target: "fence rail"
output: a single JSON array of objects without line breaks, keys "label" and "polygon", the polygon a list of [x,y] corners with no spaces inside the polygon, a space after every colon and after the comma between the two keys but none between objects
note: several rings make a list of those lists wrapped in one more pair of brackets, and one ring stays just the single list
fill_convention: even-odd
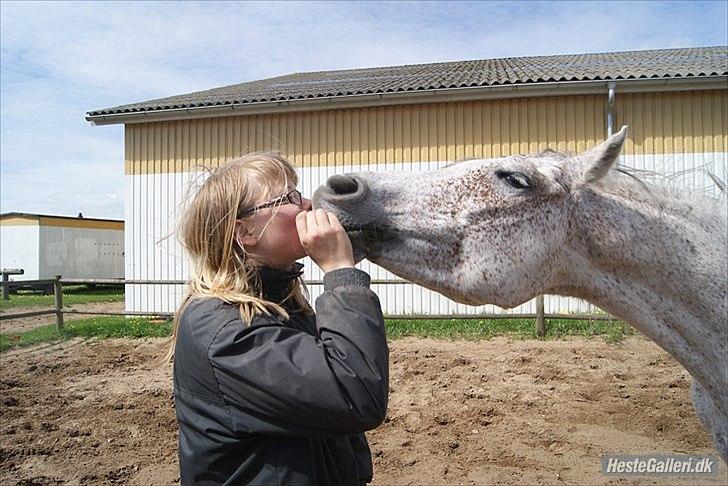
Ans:
[{"label": "fence rail", "polygon": [[[62,283],[71,285],[90,284],[95,284],[104,285],[102,284],[132,285],[136,284],[141,285],[184,285],[188,282],[184,280],[148,280],[102,279],[61,279]],[[411,284],[411,282],[406,280],[400,279],[385,280],[381,279],[372,279],[370,284]],[[306,280],[304,284],[311,285],[323,285],[323,280]],[[34,281],[27,281],[28,284]],[[17,283],[22,281],[13,281]]]},{"label": "fence rail", "polygon": [[[63,310],[63,296],[62,289],[64,284],[69,285],[91,284],[106,285],[115,284],[122,285],[183,285],[188,282],[181,280],[137,280],[115,279],[63,279],[60,275],[53,279],[14,281],[3,280],[0,284],[5,292],[8,287],[22,285],[53,285],[54,291],[54,309],[11,314],[0,314],[0,321],[25,317],[55,314],[57,328],[60,332],[64,327],[64,315],[68,314],[87,315],[108,315],[158,317],[171,317],[174,313],[168,312],[147,312],[131,311],[117,312],[95,311],[82,311],[71,309]],[[428,314],[384,315],[389,319],[404,319],[408,320],[423,319],[535,319],[535,327],[538,336],[543,337],[546,331],[547,319],[562,319],[604,321],[613,321],[618,319],[607,315],[577,314],[545,314],[544,309],[544,297],[541,295],[536,298],[536,313],[502,314],[487,315],[479,314]],[[371,284],[406,284],[411,282],[404,280],[372,280]],[[306,285],[322,284],[322,280],[307,280]]]}]

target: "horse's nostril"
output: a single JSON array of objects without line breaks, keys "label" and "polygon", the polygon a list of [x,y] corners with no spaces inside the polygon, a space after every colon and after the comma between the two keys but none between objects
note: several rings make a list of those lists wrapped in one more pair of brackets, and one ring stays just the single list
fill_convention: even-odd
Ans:
[{"label": "horse's nostril", "polygon": [[351,177],[343,175],[332,175],[327,181],[327,186],[333,190],[335,194],[342,195],[346,195],[355,193],[357,191],[358,187],[357,181]]}]

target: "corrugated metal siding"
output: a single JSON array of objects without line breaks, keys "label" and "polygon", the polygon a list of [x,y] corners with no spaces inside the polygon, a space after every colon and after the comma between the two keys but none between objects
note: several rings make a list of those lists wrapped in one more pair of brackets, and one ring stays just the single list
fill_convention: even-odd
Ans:
[{"label": "corrugated metal siding", "polygon": [[623,151],[623,164],[645,172],[643,176],[651,182],[664,185],[672,184],[696,192],[717,195],[718,188],[706,174],[711,173],[728,182],[728,90],[682,94],[661,93],[617,95],[615,107],[617,128],[623,124],[629,124],[629,138]]},{"label": "corrugated metal siding", "polygon": [[66,278],[85,279],[124,278],[124,230],[87,229],[58,226],[40,226],[39,239],[40,250],[39,267],[39,278],[52,278],[56,275],[61,275]]},{"label": "corrugated metal siding", "polygon": [[0,217],[0,227],[8,226],[21,225],[19,226],[35,225],[37,226],[39,224],[38,217],[34,216],[14,216],[7,215]]},{"label": "corrugated metal siding", "polygon": [[[172,232],[194,167],[213,167],[250,151],[278,150],[300,167],[302,193],[309,195],[332,174],[364,170],[428,170],[465,157],[485,158],[540,151],[548,147],[573,153],[588,149],[605,138],[605,96],[582,96],[505,100],[207,119],[128,125],[126,131],[127,210],[126,214],[127,244],[126,279],[178,279],[187,277],[179,244],[173,239],[159,241]],[[690,188],[713,187],[702,169],[707,167],[720,176],[726,173],[728,132],[726,120],[728,91],[617,96],[617,124],[630,124],[630,137],[623,161],[628,165],[673,173],[691,174]],[[453,303],[441,296],[415,286],[397,284],[377,288],[386,314],[427,313],[434,314],[496,312],[495,308],[474,308]],[[182,289],[160,286],[127,289],[128,310],[173,311]],[[549,297],[546,302],[547,312],[589,310],[588,304],[572,299]],[[366,262],[360,265],[377,280],[392,277],[389,273]],[[318,269],[308,261],[306,278],[321,278]],[[526,303],[515,311],[534,312],[534,303]],[[310,286],[313,299],[321,292],[316,286]],[[670,123],[664,120],[669,111]]]},{"label": "corrugated metal siding", "polygon": [[43,226],[52,226],[74,228],[96,229],[119,230],[123,230],[123,222],[120,221],[108,220],[74,218],[39,216],[39,224]]},{"label": "corrugated metal siding", "polygon": [[604,97],[596,96],[557,97],[373,108],[366,109],[263,115],[126,125],[127,141],[126,174],[136,174],[194,170],[195,166],[214,167],[231,158],[253,151],[278,150],[300,167],[332,165],[449,161],[472,157],[485,158],[536,152],[548,147],[566,151],[580,151],[593,146],[602,139],[606,131]]},{"label": "corrugated metal siding", "polygon": [[630,135],[625,148],[625,154],[676,153],[727,152],[728,143],[728,89],[719,91],[676,93],[617,94],[615,107],[617,125],[630,124]]},{"label": "corrugated metal siding", "polygon": [[[170,227],[180,214],[188,185],[195,178],[195,185],[204,180],[205,174],[187,173],[170,174],[146,174],[127,178],[129,201],[139,200],[138,204],[129,204],[126,240],[129,249],[133,243],[139,251],[126,259],[126,278],[138,280],[188,279],[188,272],[183,260],[181,246],[175,235],[168,237],[171,233]],[[456,303],[435,293],[412,284],[374,285],[386,314],[489,314],[506,312],[496,306],[474,307]],[[163,285],[127,285],[126,292],[127,308],[131,310],[173,312],[183,293],[183,286]],[[298,170],[302,192],[309,195],[332,172],[324,166]],[[547,300],[547,309],[551,311],[587,312],[591,309],[589,305],[575,299],[553,296]],[[368,272],[374,280],[400,280],[391,273],[367,261],[363,261],[356,266]],[[307,257],[303,262],[305,267],[304,278],[309,281],[323,279],[323,272]],[[346,171],[375,170],[384,170],[382,165],[350,165]],[[535,312],[535,304],[531,302],[507,312],[512,313]],[[323,292],[322,285],[312,284],[309,288],[312,302]],[[429,170],[446,164],[447,162],[418,164],[418,169]],[[401,165],[396,168],[388,165],[387,170],[415,170],[413,165]],[[150,207],[163,208],[160,212],[149,211]]]},{"label": "corrugated metal siding", "polygon": [[39,278],[39,253],[38,249],[39,241],[39,227],[36,221],[26,225],[10,225],[0,227],[0,268],[20,268],[24,270],[24,275],[9,276],[11,280],[31,280]]},{"label": "corrugated metal siding", "polygon": [[[190,172],[175,172],[166,174],[144,174],[126,177],[126,223],[125,244],[128,252],[125,261],[125,278],[131,280],[182,280],[188,278],[188,273],[183,261],[182,247],[173,231],[189,186],[192,179],[205,176]],[[162,285],[127,285],[125,291],[126,308],[132,310],[173,311],[182,295],[182,286]]]}]

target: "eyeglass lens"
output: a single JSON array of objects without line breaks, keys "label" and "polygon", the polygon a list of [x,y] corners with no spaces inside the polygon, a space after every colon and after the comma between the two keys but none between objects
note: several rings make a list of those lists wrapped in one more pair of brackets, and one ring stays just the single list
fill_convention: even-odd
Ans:
[{"label": "eyeglass lens", "polygon": [[302,205],[302,198],[301,193],[297,190],[293,190],[287,195],[288,197],[289,202],[295,205],[300,206]]}]

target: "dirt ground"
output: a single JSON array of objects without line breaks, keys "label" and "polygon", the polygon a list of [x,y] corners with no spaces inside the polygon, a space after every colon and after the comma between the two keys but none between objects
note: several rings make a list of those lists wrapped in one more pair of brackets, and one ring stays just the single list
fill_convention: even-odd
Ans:
[{"label": "dirt ground", "polygon": [[[642,337],[632,337],[618,345],[608,344],[600,339],[538,342],[501,338],[478,342],[451,342],[409,338],[391,342],[391,392],[387,422],[368,434],[375,462],[375,484],[666,484],[728,484],[725,463],[716,478],[608,477],[601,474],[601,455],[613,453],[706,453],[717,457],[690,404],[688,374],[662,350]],[[83,484],[173,484],[178,481],[177,439],[169,369],[160,369],[156,364],[167,348],[163,339],[140,340],[76,341],[16,350],[0,356],[0,485]]]},{"label": "dirt ground", "polygon": [[[49,315],[34,316],[0,321],[0,332],[5,333],[17,333],[26,331],[43,325],[56,323],[56,317],[54,313]],[[96,302],[98,303],[78,304],[64,307],[64,311],[70,309],[87,312],[124,312],[124,302]],[[12,314],[37,311],[50,309],[52,307],[44,306],[29,306],[25,307],[16,307],[5,310],[0,310],[0,314]],[[94,315],[77,315],[69,314],[64,316],[65,320],[90,318]]]}]

